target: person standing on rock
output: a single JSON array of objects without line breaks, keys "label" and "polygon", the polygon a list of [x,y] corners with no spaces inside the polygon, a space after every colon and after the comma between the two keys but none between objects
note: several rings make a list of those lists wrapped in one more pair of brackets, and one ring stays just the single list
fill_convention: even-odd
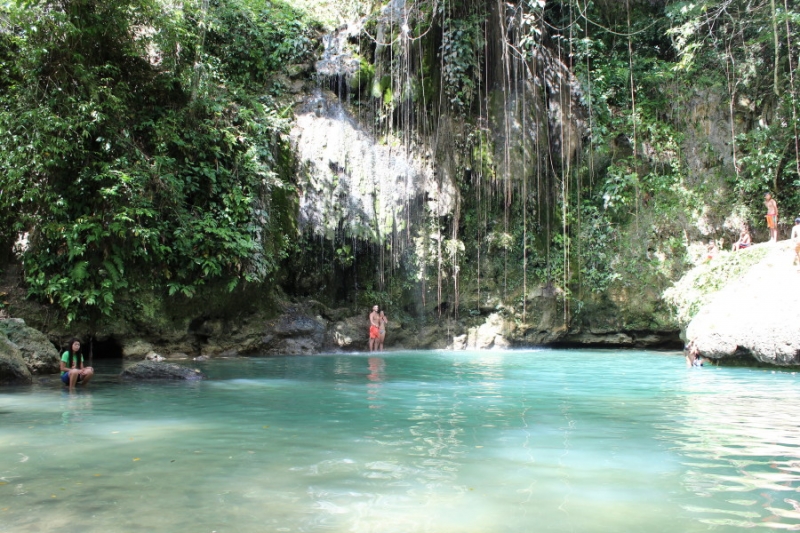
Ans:
[{"label": "person standing on rock", "polygon": [[61,379],[64,384],[69,386],[70,391],[74,389],[76,384],[80,383],[87,384],[91,379],[94,372],[93,368],[84,366],[84,360],[81,351],[81,344],[80,340],[76,338],[72,338],[69,342],[67,351],[62,354],[60,363]]},{"label": "person standing on rock", "polygon": [[382,323],[378,311],[379,307],[378,305],[374,305],[369,316],[369,351],[375,351],[378,346],[378,341],[380,333],[380,327]]},{"label": "person standing on rock", "polygon": [[778,241],[778,230],[777,226],[778,220],[778,209],[776,201],[772,197],[771,193],[765,193],[765,200],[764,204],[767,209],[766,220],[770,235],[769,242],[773,243]]},{"label": "person standing on rock", "polygon": [[377,341],[377,351],[383,351],[384,347],[384,341],[386,333],[386,324],[389,322],[383,310],[381,310],[379,314],[379,318],[380,322],[379,327],[379,335]]},{"label": "person standing on rock", "polygon": [[800,265],[800,217],[796,217],[794,222],[796,222],[792,229],[791,238],[794,245],[795,257],[793,264],[796,265]]}]

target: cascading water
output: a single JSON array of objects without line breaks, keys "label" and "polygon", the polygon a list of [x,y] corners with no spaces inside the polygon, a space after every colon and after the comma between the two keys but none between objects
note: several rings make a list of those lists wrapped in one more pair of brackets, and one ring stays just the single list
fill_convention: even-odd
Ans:
[{"label": "cascading water", "polygon": [[292,135],[302,164],[300,214],[301,227],[329,237],[343,223],[351,236],[383,243],[394,229],[402,231],[408,218],[406,210],[423,203],[428,212],[443,215],[452,211],[454,191],[451,187],[439,187],[434,177],[434,170],[431,162],[407,153],[402,147],[394,146],[394,139],[386,139],[382,142],[362,127],[333,94],[318,89],[304,103],[297,113]]},{"label": "cascading water", "polygon": [[[559,55],[542,44],[543,16],[539,5],[470,2],[460,7],[446,3],[430,9],[417,2],[393,0],[378,11],[325,36],[320,60],[315,64],[318,88],[299,105],[292,134],[301,163],[299,225],[306,231],[332,241],[347,238],[370,244],[368,253],[378,256],[375,275],[382,289],[385,274],[412,267],[417,284],[412,297],[424,301],[435,298],[437,307],[426,310],[458,315],[458,306],[481,310],[499,297],[503,308],[513,314],[518,300],[523,323],[528,321],[528,306],[541,306],[541,275],[528,287],[528,270],[543,267],[559,286],[569,283],[568,205],[574,163],[580,156],[587,131],[587,114],[579,83]],[[562,260],[550,258],[549,247],[555,234],[562,233]],[[530,314],[536,332],[551,328],[534,322],[554,314],[536,308]],[[522,291],[508,281],[509,268],[524,281]],[[564,303],[563,324],[570,319],[563,292],[547,289]],[[415,258],[399,267],[402,254]],[[560,275],[549,264],[561,261]]]}]

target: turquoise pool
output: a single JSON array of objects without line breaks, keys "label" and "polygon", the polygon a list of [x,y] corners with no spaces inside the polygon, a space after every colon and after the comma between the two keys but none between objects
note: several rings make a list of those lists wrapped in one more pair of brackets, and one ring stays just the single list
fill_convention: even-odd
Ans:
[{"label": "turquoise pool", "polygon": [[109,368],[88,389],[69,394],[57,382],[0,390],[0,531],[241,532],[430,533],[629,532],[685,532],[800,529],[800,382],[794,373],[740,368],[687,368],[678,353],[531,350],[502,352],[406,352],[224,360],[196,363],[211,379],[193,384],[118,384]]}]

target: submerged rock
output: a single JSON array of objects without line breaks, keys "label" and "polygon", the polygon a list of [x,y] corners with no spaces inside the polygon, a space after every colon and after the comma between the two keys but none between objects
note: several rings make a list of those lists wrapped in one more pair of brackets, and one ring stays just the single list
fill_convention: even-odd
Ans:
[{"label": "submerged rock", "polygon": [[17,318],[0,320],[0,333],[4,334],[19,350],[20,354],[31,374],[50,374],[57,373],[60,367],[58,351],[43,333],[26,325],[24,320]]},{"label": "submerged rock", "polygon": [[21,352],[14,343],[5,338],[0,338],[0,384],[30,384],[32,381],[32,376],[22,357]]},{"label": "submerged rock", "polygon": [[187,380],[191,381],[205,379],[205,375],[200,370],[187,367],[172,363],[149,361],[143,361],[132,365],[123,370],[119,377],[126,380]]}]

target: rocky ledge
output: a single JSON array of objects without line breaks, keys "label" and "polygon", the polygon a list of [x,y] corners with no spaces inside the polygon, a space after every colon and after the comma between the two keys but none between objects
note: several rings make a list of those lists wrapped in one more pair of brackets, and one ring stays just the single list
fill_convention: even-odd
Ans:
[{"label": "rocky ledge", "polygon": [[[762,258],[738,276],[733,277],[719,290],[705,298],[684,331],[687,343],[693,343],[702,356],[717,360],[753,359],[757,362],[781,366],[800,366],[800,266],[793,264],[794,251],[790,241],[784,241],[776,244],[763,244],[756,247],[761,249]],[[757,253],[756,249],[739,253]]]}]

